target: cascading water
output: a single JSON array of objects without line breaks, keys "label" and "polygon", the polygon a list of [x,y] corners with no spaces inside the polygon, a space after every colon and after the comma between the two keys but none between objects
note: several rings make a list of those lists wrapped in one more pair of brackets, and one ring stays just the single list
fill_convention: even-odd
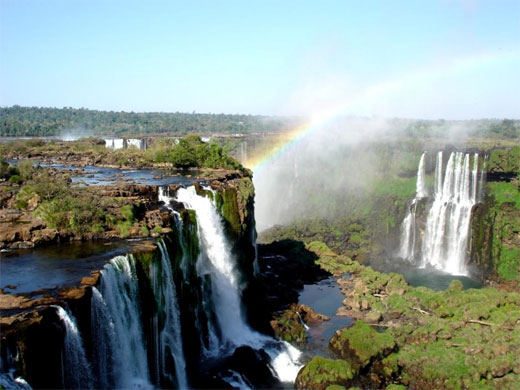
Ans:
[{"label": "cascading water", "polygon": [[[170,373],[175,372],[175,377],[178,388],[183,389],[188,388],[188,383],[186,375],[186,365],[184,357],[183,345],[181,332],[180,313],[177,300],[170,259],[166,248],[164,242],[160,241],[158,243],[161,254],[159,264],[152,263],[150,271],[152,283],[152,288],[159,308],[154,319],[154,326],[158,326],[158,316],[164,318],[161,330],[156,329],[154,333],[158,342],[156,348],[159,356],[155,359],[159,367],[160,373],[162,377],[167,377],[173,382],[174,380]],[[169,366],[168,362],[174,360],[174,367]]]},{"label": "cascading water", "polygon": [[[173,210],[172,201],[166,188],[159,189],[159,199],[164,202],[173,214],[177,233],[157,242],[159,256],[155,252],[115,257],[101,269],[98,287],[90,287],[90,315],[82,316],[83,320],[90,317],[90,323],[81,322],[81,329],[90,327],[83,340],[73,317],[61,307],[54,307],[64,329],[63,368],[57,367],[65,388],[100,388],[150,389],[156,387],[187,389],[191,385],[203,387],[213,380],[225,381],[233,387],[250,388],[262,386],[249,367],[241,367],[242,353],[252,352],[258,359],[255,363],[264,368],[269,381],[293,382],[300,368],[299,360],[301,353],[289,344],[259,333],[250,328],[243,313],[242,296],[245,283],[231,244],[227,239],[224,221],[210,198],[198,195],[193,187],[178,190],[176,200],[182,202],[187,210],[179,212]],[[23,380],[8,374],[1,374],[0,384],[9,383],[9,388],[23,388]]]},{"label": "cascading water", "polygon": [[73,389],[78,389],[93,388],[91,370],[86,355],[82,340],[77,327],[75,320],[66,310],[59,306],[53,306],[56,310],[58,316],[62,322],[65,328],[63,355],[63,372],[64,388]]},{"label": "cascading water", "polygon": [[176,200],[183,203],[185,207],[195,211],[197,221],[201,253],[197,263],[197,270],[201,278],[209,275],[211,282],[211,296],[218,324],[209,330],[217,328],[221,331],[212,338],[219,343],[213,345],[208,354],[213,355],[232,352],[235,346],[248,345],[257,349],[264,348],[271,358],[274,371],[280,380],[284,382],[294,381],[300,367],[297,363],[301,352],[287,343],[282,343],[253,331],[247,324],[242,313],[241,300],[242,287],[238,270],[224,231],[222,220],[211,200],[206,197],[198,195],[194,187],[178,189]]},{"label": "cascading water", "polygon": [[130,138],[126,140],[127,142],[127,146],[130,147],[134,147],[141,150],[144,149],[144,140],[140,139],[130,139]]},{"label": "cascading water", "polygon": [[416,194],[411,204],[408,212],[403,222],[401,229],[401,245],[399,254],[401,258],[411,259],[414,257],[416,238],[416,213],[419,200],[428,196],[428,194],[425,177],[425,159],[426,151],[421,155],[417,173]]},{"label": "cascading water", "polygon": [[[469,153],[455,152],[451,153],[443,173],[443,153],[439,152],[436,159],[434,199],[429,204],[424,231],[419,233],[416,224],[416,213],[419,194],[427,194],[427,188],[423,193],[421,188],[424,184],[424,153],[419,165],[416,196],[412,203],[410,210],[403,222],[402,229],[400,256],[409,260],[417,260],[420,267],[430,266],[449,273],[463,275],[467,273],[465,262],[467,255],[467,251],[471,217],[471,211],[474,205],[480,201],[483,176],[479,176],[478,167],[479,162],[477,152],[472,157]],[[420,245],[416,245],[416,238],[422,234]]]},{"label": "cascading water", "polygon": [[[141,323],[139,303],[140,303],[135,267],[132,255],[127,256],[117,256],[108,263],[101,272],[100,294],[93,294],[94,298],[92,302],[93,311],[99,315],[92,319],[92,326],[108,327],[113,329],[95,329],[99,339],[94,343],[104,343],[111,350],[112,363],[110,375],[113,379],[115,388],[151,388],[144,337]],[[101,372],[100,376],[108,379],[108,373]],[[103,325],[101,320],[109,321]]]},{"label": "cascading water", "polygon": [[[242,289],[240,285],[239,276],[235,269],[236,265],[222,227],[222,221],[213,204],[209,198],[197,195],[194,186],[187,189],[178,189],[176,200],[183,203],[187,208],[195,210],[201,243],[201,255],[198,261],[198,269],[200,276],[209,275],[211,279],[214,306],[218,308],[216,311],[221,337],[214,337],[222,339],[219,348],[227,343],[238,344],[250,344],[255,337],[253,332],[246,324],[242,314],[240,295]],[[214,349],[213,353],[218,353],[218,349]]]}]

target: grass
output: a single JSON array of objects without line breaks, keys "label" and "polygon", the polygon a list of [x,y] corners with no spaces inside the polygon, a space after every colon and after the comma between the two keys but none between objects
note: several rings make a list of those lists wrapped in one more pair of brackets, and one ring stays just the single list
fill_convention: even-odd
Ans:
[{"label": "grass", "polygon": [[490,195],[494,196],[495,202],[499,205],[506,203],[510,203],[514,204],[515,208],[520,209],[520,192],[519,187],[515,186],[513,182],[489,182],[488,185],[490,191]]}]

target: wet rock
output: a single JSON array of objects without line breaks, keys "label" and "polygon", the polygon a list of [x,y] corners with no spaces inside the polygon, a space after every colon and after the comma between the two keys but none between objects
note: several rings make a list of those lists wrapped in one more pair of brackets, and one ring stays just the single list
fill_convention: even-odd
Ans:
[{"label": "wet rock", "polygon": [[31,236],[31,240],[35,245],[35,246],[39,245],[43,243],[48,243],[53,242],[57,239],[58,233],[59,232],[55,229],[45,228],[47,229],[36,230],[38,231],[33,231]]},{"label": "wet rock", "polygon": [[100,271],[93,271],[92,273],[91,271],[91,276],[85,277],[82,278],[80,283],[84,286],[94,286],[98,284],[99,279],[101,275]]},{"label": "wet rock", "polygon": [[291,309],[299,313],[299,314],[302,319],[307,325],[311,325],[319,323],[330,320],[330,317],[320,313],[315,312],[310,306],[302,304],[291,304]]},{"label": "wet rock", "polygon": [[16,242],[9,244],[8,247],[12,249],[29,249],[34,247],[35,245],[33,242],[29,241],[16,241]]},{"label": "wet rock", "polygon": [[270,356],[262,349],[256,350],[248,346],[241,346],[236,349],[228,362],[229,368],[234,371],[239,373],[244,377],[252,384],[254,388],[268,389],[280,387],[280,382],[273,374],[270,368],[271,362]]}]

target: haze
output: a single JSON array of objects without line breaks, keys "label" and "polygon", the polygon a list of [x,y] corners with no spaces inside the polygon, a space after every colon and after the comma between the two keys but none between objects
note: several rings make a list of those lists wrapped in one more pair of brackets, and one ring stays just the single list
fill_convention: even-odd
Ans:
[{"label": "haze", "polygon": [[520,3],[516,1],[432,1],[428,2],[342,1],[254,1],[139,2],[129,1],[55,1],[0,0],[0,105],[75,107],[106,110],[235,113],[278,115],[314,115],[333,108],[344,114],[391,117],[462,119],[472,118],[518,118],[520,51]]}]

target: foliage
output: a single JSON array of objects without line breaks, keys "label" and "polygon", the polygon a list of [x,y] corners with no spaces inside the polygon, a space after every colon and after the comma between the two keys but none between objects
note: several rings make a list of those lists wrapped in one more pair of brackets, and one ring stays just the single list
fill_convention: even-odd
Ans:
[{"label": "foliage", "polygon": [[[482,389],[486,388],[516,389],[519,382],[520,355],[516,352],[520,341],[520,294],[491,288],[461,290],[460,283],[455,282],[445,291],[434,291],[424,287],[409,287],[398,274],[382,274],[342,256],[332,253],[323,244],[316,243],[308,246],[309,251],[318,248],[318,263],[329,268],[343,268],[353,275],[345,281],[350,288],[344,291],[347,308],[368,307],[366,311],[357,312],[363,318],[369,318],[374,310],[382,310],[383,315],[374,320],[374,324],[385,321],[387,329],[384,333],[378,333],[366,324],[359,321],[350,329],[340,331],[331,341],[336,356],[346,360],[352,365],[358,359],[366,363],[367,378],[378,377],[376,383],[391,383],[412,388],[447,389]],[[378,342],[383,335],[389,338]]]},{"label": "foliage", "polygon": [[296,123],[295,119],[263,116],[219,114],[177,113],[159,113],[109,112],[84,109],[64,108],[22,107],[16,106],[0,108],[0,136],[58,136],[71,133],[80,135],[86,132],[97,135],[108,135],[166,133],[186,134],[191,132],[206,133],[231,133],[264,132],[276,132],[292,126]]},{"label": "foliage", "polygon": [[520,173],[520,146],[515,146],[515,147],[504,149],[495,149],[490,153],[488,162],[489,166],[489,170],[492,172],[515,172]]},{"label": "foliage", "polygon": [[13,175],[9,177],[8,182],[11,183],[18,184],[22,182],[22,178],[18,175]]},{"label": "foliage", "polygon": [[[226,154],[223,148],[217,144],[203,142],[199,136],[191,135],[178,140],[157,138],[146,150],[131,148],[113,150],[106,147],[103,140],[95,138],[87,138],[74,141],[43,141],[39,143],[35,143],[30,140],[15,140],[0,144],[0,155],[10,158],[24,159],[19,164],[22,177],[30,177],[32,170],[31,163],[27,156],[38,156],[51,159],[59,154],[68,156],[74,161],[83,159],[96,161],[103,164],[125,166],[137,168],[150,168],[155,163],[171,163],[173,167],[183,169],[195,167],[216,169],[220,168],[229,169],[239,169],[247,172],[236,160]],[[4,167],[0,169],[0,175],[7,169],[15,169],[18,175],[20,173],[16,167]]]},{"label": "foliage", "polygon": [[371,326],[362,321],[357,321],[354,325],[349,328],[338,331],[329,343],[330,348],[340,357],[347,360],[353,367],[357,368],[364,367],[369,364],[371,360],[380,356],[386,356],[395,348],[395,342],[391,335],[387,332],[381,333],[376,332]]},{"label": "foliage", "polygon": [[169,160],[174,167],[184,169],[192,167],[220,168],[233,169],[237,169],[241,168],[240,164],[232,158],[226,155],[222,147],[213,143],[210,144],[203,142],[199,136],[191,135],[179,140],[178,144],[171,147],[169,151]]},{"label": "foliage", "polygon": [[512,183],[508,182],[489,182],[488,187],[491,195],[499,206],[505,203],[512,203],[516,208],[520,209],[520,189]]},{"label": "foliage", "polygon": [[325,390],[331,385],[341,385],[346,384],[356,376],[356,372],[349,363],[343,360],[338,360],[328,359],[321,357],[314,357],[298,374],[295,383],[295,388],[300,389]]}]

